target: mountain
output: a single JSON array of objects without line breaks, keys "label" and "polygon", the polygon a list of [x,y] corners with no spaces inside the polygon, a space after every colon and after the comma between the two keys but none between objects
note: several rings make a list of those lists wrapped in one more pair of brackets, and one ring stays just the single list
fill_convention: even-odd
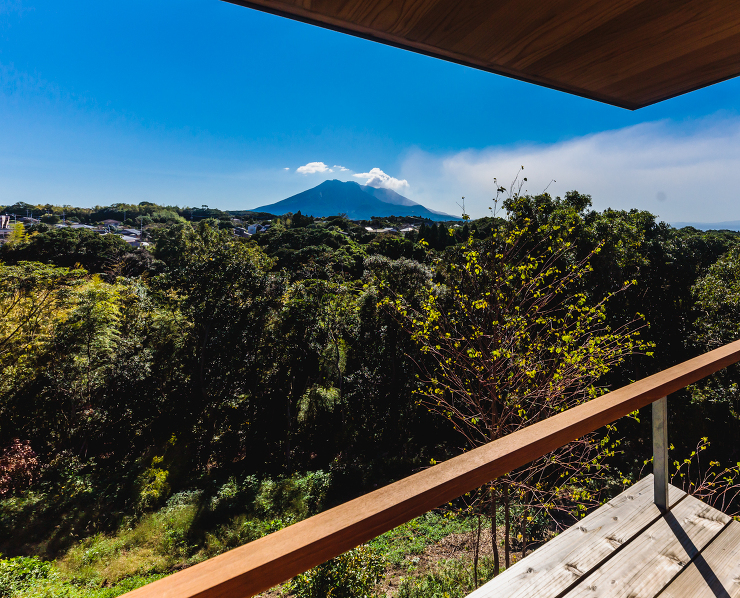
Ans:
[{"label": "mountain", "polygon": [[345,182],[337,180],[328,180],[315,187],[275,203],[255,208],[251,211],[267,212],[278,215],[297,212],[318,217],[335,215],[343,213],[353,220],[368,220],[373,217],[402,216],[415,216],[437,221],[461,220],[459,217],[431,210],[389,189],[371,187],[353,182]]},{"label": "mountain", "polygon": [[421,205],[403,196],[392,190],[385,188],[376,188],[365,185],[360,187],[367,193],[369,193],[382,202],[394,205],[407,207],[414,206],[418,206]]},{"label": "mountain", "polygon": [[723,221],[725,222],[709,223],[685,222],[675,222],[670,224],[675,228],[681,228],[689,226],[703,231],[714,230],[721,230],[740,231],[740,221]]}]

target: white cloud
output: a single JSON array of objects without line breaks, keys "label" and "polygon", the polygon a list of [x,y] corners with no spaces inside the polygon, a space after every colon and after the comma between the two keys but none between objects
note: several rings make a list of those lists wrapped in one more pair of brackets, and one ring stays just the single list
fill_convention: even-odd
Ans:
[{"label": "white cloud", "polygon": [[334,168],[339,169],[340,172],[347,172],[351,170],[341,165],[334,165],[333,169]]},{"label": "white cloud", "polygon": [[400,180],[385,173],[380,168],[373,168],[367,173],[363,173],[353,174],[354,177],[362,179],[367,179],[365,183],[366,185],[378,188],[386,188],[391,189],[397,192],[410,186],[406,179]]},{"label": "white cloud", "polygon": [[289,171],[290,169],[289,167],[285,167],[284,169],[285,171]]},{"label": "white cloud", "polygon": [[325,164],[326,163],[320,162],[311,162],[303,166],[298,167],[296,170],[297,173],[302,174],[310,174],[326,172],[332,172],[334,171]]},{"label": "white cloud", "polygon": [[679,124],[668,121],[651,122],[616,130],[602,132],[552,144],[533,144],[516,147],[493,147],[482,150],[468,150],[442,156],[420,151],[410,153],[402,165],[402,175],[415,181],[413,199],[433,209],[456,212],[455,201],[465,195],[467,211],[474,217],[486,216],[495,192],[494,177],[502,184],[508,184],[524,164],[525,188],[530,193],[541,193],[554,178],[547,192],[560,196],[572,189],[593,195],[594,209],[642,209],[650,211],[666,221],[717,222],[740,219],[740,117],[712,118]]}]

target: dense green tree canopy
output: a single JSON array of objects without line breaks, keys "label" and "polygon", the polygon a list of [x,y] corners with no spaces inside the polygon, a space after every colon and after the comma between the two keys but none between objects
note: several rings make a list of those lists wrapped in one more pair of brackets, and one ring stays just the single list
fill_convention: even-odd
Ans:
[{"label": "dense green tree canopy", "polygon": [[[172,493],[198,492],[201,512],[216,513],[214,488],[233,483],[247,493],[249,475],[290,478],[321,470],[328,476],[327,502],[350,497],[461,451],[466,443],[449,420],[431,413],[416,395],[445,368],[419,342],[419,329],[403,324],[387,304],[399,300],[410,313],[433,315],[469,337],[475,325],[491,334],[516,331],[516,307],[528,313],[520,288],[538,269],[516,270],[544,247],[558,247],[546,263],[561,273],[576,271],[553,314],[549,350],[559,343],[572,358],[589,340],[608,339],[642,314],[641,342],[656,345],[652,351],[636,350],[627,332],[614,360],[582,360],[584,384],[579,401],[604,388],[615,388],[735,338],[738,334],[738,235],[730,232],[671,228],[644,211],[592,210],[589,196],[572,191],[564,197],[511,195],[491,217],[462,223],[422,223],[418,231],[407,235],[366,231],[408,223],[400,218],[356,224],[345,217],[315,218],[302,214],[260,219],[269,229],[250,238],[234,235],[231,215],[203,207],[194,210],[145,203],[81,209],[18,205],[7,208],[93,222],[141,218],[153,247],[134,251],[116,235],[36,224],[0,249],[0,450],[26,451],[34,468],[0,505],[11,510],[0,527],[0,546],[13,547],[18,530],[55,550],[46,523],[64,520],[54,538],[92,534],[162,505]],[[672,398],[676,415],[674,443],[682,450],[713,429],[711,453],[737,457],[737,372]],[[645,418],[619,425],[625,439],[615,467],[634,476],[647,455]],[[536,381],[549,362],[539,358],[525,362],[522,347],[541,338],[529,331],[503,349],[523,360],[521,371],[503,368],[518,380],[531,371]],[[494,303],[476,304],[497,289],[508,298],[509,329],[495,313]],[[428,331],[428,347],[445,346],[442,328]],[[579,323],[588,332],[569,345],[567,327]],[[516,246],[503,253],[496,242],[518,234]],[[574,316],[576,308],[587,314],[591,328]],[[468,379],[479,392],[485,379]],[[241,214],[242,221],[257,220],[257,215]]]}]

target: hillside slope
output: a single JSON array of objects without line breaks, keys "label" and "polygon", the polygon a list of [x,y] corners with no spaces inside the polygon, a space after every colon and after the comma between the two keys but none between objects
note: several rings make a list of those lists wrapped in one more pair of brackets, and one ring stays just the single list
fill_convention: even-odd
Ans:
[{"label": "hillside slope", "polygon": [[256,207],[253,211],[267,212],[280,215],[290,212],[295,213],[299,211],[303,214],[319,217],[344,213],[352,220],[367,220],[373,217],[404,216],[415,216],[437,221],[459,220],[460,218],[431,210],[391,190],[364,186],[351,181],[328,180],[315,187],[275,203]]}]

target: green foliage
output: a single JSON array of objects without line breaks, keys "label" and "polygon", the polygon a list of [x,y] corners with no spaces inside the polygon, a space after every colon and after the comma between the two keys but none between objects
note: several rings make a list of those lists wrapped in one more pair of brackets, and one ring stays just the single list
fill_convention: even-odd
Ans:
[{"label": "green foliage", "polygon": [[6,559],[0,559],[0,598],[10,598],[23,592],[37,580],[47,578],[49,574],[51,567],[49,563],[43,561],[36,557],[17,557]]},{"label": "green foliage", "polygon": [[692,286],[692,292],[696,299],[696,308],[699,314],[696,324],[696,340],[707,349],[712,349],[740,338],[740,247],[736,246],[710,266],[705,274]]},{"label": "green foliage", "polygon": [[303,216],[299,210],[297,213],[292,216],[291,223],[291,228],[299,228],[308,226],[314,222],[314,218],[311,216]]},{"label": "green foliage", "polygon": [[[50,563],[39,560],[31,565],[36,571],[36,575],[24,575],[22,570],[25,565],[14,571],[7,576],[3,573],[0,583],[0,597],[5,598],[114,598],[163,577],[161,574],[130,576],[116,583],[103,587],[76,579],[70,579]],[[26,557],[18,557],[14,559],[0,560],[0,569],[8,568],[15,569],[18,565],[6,566],[10,563]]]},{"label": "green foliage", "polygon": [[[471,238],[450,263],[444,281],[429,286],[419,308],[400,298],[387,301],[397,312],[429,360],[422,368],[419,391],[420,402],[449,421],[474,447],[559,413],[603,393],[598,383],[602,376],[632,353],[643,351],[649,346],[637,340],[635,328],[628,323],[613,330],[606,322],[606,303],[609,298],[589,298],[582,288],[582,281],[591,271],[588,257],[575,263],[568,259],[572,244],[555,234],[559,226],[540,226],[534,235],[522,225],[514,224],[496,229],[491,240],[481,244]],[[582,505],[590,495],[575,488],[592,486],[596,477],[603,475],[603,458],[613,452],[615,445],[600,443],[593,438],[581,438],[579,447],[569,446],[498,483],[516,486],[521,499],[534,494],[533,508],[558,509],[560,500]]]},{"label": "green foliage", "polygon": [[[15,266],[9,266],[0,262],[0,277],[3,281],[0,291],[0,368],[14,367],[31,353],[38,348],[38,344],[50,333],[49,324],[56,311],[68,298],[73,284],[80,279],[82,272],[59,268],[31,262],[23,262]],[[0,378],[0,388],[2,388],[2,378]]]},{"label": "green foliage", "polygon": [[190,543],[190,534],[198,513],[197,501],[181,501],[168,504],[157,512],[148,514],[124,526],[115,535],[97,534],[88,538],[71,548],[58,562],[61,571],[86,584],[95,585],[118,582],[133,575],[148,575],[164,573],[176,566],[195,562],[191,558],[195,551]]},{"label": "green foliage", "polygon": [[469,532],[470,523],[467,518],[458,516],[453,513],[443,514],[435,512],[429,512],[371,540],[368,545],[386,558],[389,563],[397,566],[407,564],[406,559],[407,555],[417,555],[422,553],[426,547],[439,541],[450,534]]},{"label": "green foliage", "polygon": [[217,209],[180,207],[176,206],[161,206],[157,204],[145,201],[138,204],[115,203],[109,206],[96,206],[92,208],[77,208],[69,206],[41,205],[33,205],[20,202],[13,205],[4,207],[0,211],[12,213],[24,214],[28,212],[45,223],[54,224],[61,222],[63,213],[67,222],[77,222],[91,224],[109,220],[125,221],[131,224],[139,223],[142,216],[145,224],[152,223],[167,223],[183,221],[184,219],[229,218],[229,214]]},{"label": "green foliage", "polygon": [[[456,559],[439,562],[438,568],[419,577],[408,577],[403,580],[396,595],[396,598],[463,598],[472,592],[475,588],[473,569],[469,559]],[[494,576],[494,567],[491,559],[485,557],[480,560],[478,571],[479,585],[486,582]]]},{"label": "green foliage", "polygon": [[[695,298],[698,316],[695,322],[693,338],[699,346],[706,350],[711,350],[740,338],[740,247],[735,246],[708,268],[706,274],[698,280],[692,288],[692,293]],[[738,383],[738,374],[740,370],[737,365],[733,365],[690,387],[693,402],[705,408],[706,417],[725,419],[719,413],[728,411],[735,423],[740,417],[740,387]],[[717,429],[711,436],[716,437]]]},{"label": "green foliage", "polygon": [[295,475],[289,478],[283,478],[276,481],[267,479],[262,482],[255,500],[255,511],[263,516],[288,515],[298,519],[302,519],[310,515],[317,513],[324,502],[331,483],[331,475],[318,470],[317,472],[309,472],[304,476]]},{"label": "green foliage", "polygon": [[297,422],[300,424],[316,421],[327,412],[331,412],[340,403],[340,396],[339,389],[335,387],[324,387],[314,385],[306,391],[299,401],[298,406]]},{"label": "green foliage", "polygon": [[257,235],[257,241],[267,254],[276,260],[275,265],[277,269],[284,270],[293,280],[314,279],[327,279],[337,275],[347,275],[354,280],[362,275],[362,262],[366,255],[365,249],[348,236],[341,234],[337,228],[310,228],[304,227],[288,229],[274,225],[268,232]]},{"label": "green foliage", "polygon": [[[273,532],[322,510],[331,485],[331,474],[320,471],[273,480],[268,478],[260,481],[254,476],[248,476],[242,481],[232,478],[222,485],[210,499],[205,513],[201,513],[201,526],[229,517],[228,521],[217,525],[215,529],[206,533],[205,552],[209,555],[215,555],[225,550],[239,546]],[[172,502],[174,495],[168,503]]]},{"label": "green foliage", "polygon": [[74,269],[78,264],[90,272],[103,272],[112,268],[116,262],[133,249],[117,235],[103,235],[88,229],[52,228],[44,232],[32,234],[16,242],[0,246],[0,260],[10,264],[16,264],[22,261],[30,261],[48,263]]},{"label": "green foliage", "polygon": [[[487,398],[455,424],[480,441],[501,435],[737,337],[737,234],[672,229],[644,211],[592,211],[589,197],[572,191],[564,197],[518,195],[506,204],[510,220],[494,215],[462,225],[424,223],[418,238],[367,234],[363,226],[397,226],[411,219],[375,219],[370,223],[295,215],[273,219],[271,229],[248,240],[234,237],[229,214],[206,207],[184,209],[147,203],[65,210],[66,219],[92,223],[106,218],[149,225],[154,254],[130,248],[113,235],[38,225],[0,250],[0,458],[14,465],[0,472],[0,545],[4,551],[59,559],[47,577],[32,582],[38,595],[105,596],[249,541],[460,452],[461,441],[448,414],[474,393]],[[595,459],[557,479],[564,461],[546,467],[544,478],[514,472],[509,500],[513,545],[523,525],[527,536],[545,535],[546,519],[534,510],[557,489],[560,506],[592,503],[603,476],[615,487],[622,480],[603,466],[607,454],[632,478],[650,451],[645,417],[621,423],[622,445],[610,435],[582,444]],[[732,369],[673,399],[672,438],[688,456],[698,436],[712,435],[713,444],[703,452],[712,464],[737,447],[738,374]],[[431,514],[371,541],[372,548],[397,567],[443,534],[460,531],[470,521]],[[399,326],[398,314],[382,306],[397,301],[418,322]],[[639,311],[649,324],[636,339],[629,324]],[[62,207],[18,205],[16,211],[39,208],[58,221]],[[485,421],[496,404],[498,428]],[[503,495],[499,491],[497,523],[501,525]],[[252,222],[271,215],[245,214]],[[454,374],[463,384],[457,389],[449,381]],[[429,588],[447,587],[439,578]]]},{"label": "green foliage", "polygon": [[424,261],[426,256],[426,251],[424,247],[405,238],[387,235],[381,235],[373,240],[367,247],[368,254],[377,254],[385,256],[393,260],[402,258],[413,259],[419,261]]},{"label": "green foliage", "polygon": [[139,487],[138,496],[138,508],[143,511],[149,510],[163,502],[168,496],[170,492],[170,486],[167,480],[169,473],[162,465],[163,458],[154,456],[151,466],[143,471],[139,476],[137,483]]},{"label": "green foliage", "polygon": [[25,230],[25,227],[20,223],[11,223],[10,226],[11,232],[6,241],[6,245],[11,247],[19,243],[22,243],[27,240],[28,236]]},{"label": "green foliage", "polygon": [[306,572],[298,576],[289,584],[290,591],[298,598],[369,598],[376,595],[375,588],[382,578],[386,568],[385,560],[369,547],[365,545],[354,549]]}]

